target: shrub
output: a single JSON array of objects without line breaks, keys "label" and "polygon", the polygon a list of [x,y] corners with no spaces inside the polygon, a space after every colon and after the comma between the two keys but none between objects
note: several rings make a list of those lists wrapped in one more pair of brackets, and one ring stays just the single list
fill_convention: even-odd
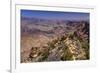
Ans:
[{"label": "shrub", "polygon": [[72,55],[68,47],[66,46],[63,50],[63,57],[62,55],[61,60],[65,61],[66,60],[72,60]]}]

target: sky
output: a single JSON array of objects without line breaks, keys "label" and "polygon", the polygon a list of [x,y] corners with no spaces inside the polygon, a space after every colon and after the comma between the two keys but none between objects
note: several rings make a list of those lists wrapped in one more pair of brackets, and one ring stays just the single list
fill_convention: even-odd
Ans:
[{"label": "sky", "polygon": [[21,10],[21,17],[33,17],[47,19],[53,19],[54,21],[54,19],[58,20],[56,19],[61,20],[89,20],[89,16],[90,18],[89,13],[75,12],[67,12],[53,11],[46,11],[32,10]]}]

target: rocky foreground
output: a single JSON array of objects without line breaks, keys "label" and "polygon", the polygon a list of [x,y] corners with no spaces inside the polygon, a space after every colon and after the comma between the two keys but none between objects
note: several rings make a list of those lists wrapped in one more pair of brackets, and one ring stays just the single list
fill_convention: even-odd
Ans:
[{"label": "rocky foreground", "polygon": [[88,60],[89,58],[89,41],[86,41],[88,40],[84,38],[84,40],[81,36],[80,34],[80,37],[77,33],[77,31],[74,31],[68,34],[66,34],[62,36],[52,40],[51,42],[48,42],[46,46],[38,47],[32,47],[30,50],[30,52],[27,58],[23,60],[21,61],[23,62],[27,62],[25,63],[30,62],[40,62],[55,61],[65,61],[80,60]]}]

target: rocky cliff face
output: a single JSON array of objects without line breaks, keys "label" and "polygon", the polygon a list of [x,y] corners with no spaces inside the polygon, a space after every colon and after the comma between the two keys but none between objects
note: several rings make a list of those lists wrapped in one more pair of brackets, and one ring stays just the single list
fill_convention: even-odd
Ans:
[{"label": "rocky cliff face", "polygon": [[[89,22],[85,21],[62,21],[42,20],[35,19],[35,21],[33,22],[29,19],[26,23],[26,19],[24,18],[23,22],[22,20],[21,31],[22,35],[21,36],[21,51],[22,49],[21,56],[21,61],[22,63],[29,62],[36,62],[53,61],[64,61],[81,60],[89,60],[90,57],[89,52]],[[25,23],[24,21],[25,19]]]}]

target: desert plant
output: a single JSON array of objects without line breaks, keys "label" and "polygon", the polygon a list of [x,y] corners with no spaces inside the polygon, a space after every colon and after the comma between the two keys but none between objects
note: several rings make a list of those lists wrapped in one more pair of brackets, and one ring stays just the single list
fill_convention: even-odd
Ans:
[{"label": "desert plant", "polygon": [[63,54],[61,58],[61,60],[65,61],[66,60],[72,60],[72,54],[69,49],[67,45],[64,49],[63,47]]}]

